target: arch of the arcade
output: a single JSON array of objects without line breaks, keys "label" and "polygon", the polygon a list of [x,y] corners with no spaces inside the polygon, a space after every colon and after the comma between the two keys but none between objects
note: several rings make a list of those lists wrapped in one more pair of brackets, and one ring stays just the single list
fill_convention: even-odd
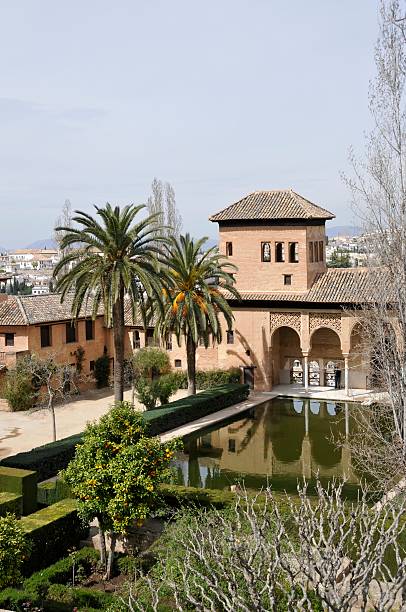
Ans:
[{"label": "arch of the arcade", "polygon": [[306,387],[314,385],[335,387],[337,374],[340,380],[340,386],[348,391],[349,388],[367,388],[369,371],[362,357],[362,352],[360,348],[362,344],[361,329],[353,315],[345,312],[291,312],[281,311],[270,312],[271,361],[272,385],[296,383],[302,384]]}]

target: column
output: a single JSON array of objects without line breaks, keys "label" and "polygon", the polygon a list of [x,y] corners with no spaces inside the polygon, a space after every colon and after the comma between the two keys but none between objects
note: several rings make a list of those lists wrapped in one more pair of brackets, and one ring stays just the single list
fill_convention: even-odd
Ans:
[{"label": "column", "polygon": [[345,436],[347,440],[349,436],[349,407],[348,402],[345,402],[344,407],[345,405]]},{"label": "column", "polygon": [[306,393],[308,390],[309,384],[309,380],[308,361],[308,356],[306,353],[304,356],[304,386]]},{"label": "column", "polygon": [[345,393],[348,397],[349,391],[349,362],[348,355],[344,355],[344,366],[345,370],[344,374],[345,386]]}]

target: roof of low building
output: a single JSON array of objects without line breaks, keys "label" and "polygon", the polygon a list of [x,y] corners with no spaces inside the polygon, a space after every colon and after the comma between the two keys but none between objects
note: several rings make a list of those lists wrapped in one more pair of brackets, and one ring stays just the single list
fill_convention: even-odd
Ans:
[{"label": "roof of low building", "polygon": [[[72,298],[69,294],[61,304],[61,294],[57,293],[52,294],[32,295],[7,296],[7,299],[0,300],[0,326],[19,326],[45,324],[72,320]],[[126,298],[125,303],[125,326],[139,326],[142,325],[140,318],[134,322],[130,300]],[[83,307],[80,313],[80,318],[91,317],[92,313],[92,301],[88,300],[87,305]],[[101,304],[98,312],[98,316],[103,316],[105,312]]]},{"label": "roof of low building", "polygon": [[334,214],[308,200],[291,189],[285,189],[283,190],[255,191],[217,213],[211,216],[210,220],[216,222],[230,221],[267,220],[280,220],[284,219],[297,220],[330,220],[336,217]]}]

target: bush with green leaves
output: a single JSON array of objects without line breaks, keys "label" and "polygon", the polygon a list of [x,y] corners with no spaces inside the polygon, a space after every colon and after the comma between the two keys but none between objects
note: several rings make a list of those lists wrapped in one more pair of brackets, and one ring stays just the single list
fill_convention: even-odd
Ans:
[{"label": "bush with green leaves", "polygon": [[7,400],[12,411],[22,411],[30,409],[34,404],[36,397],[36,393],[32,385],[32,381],[30,376],[20,368],[16,368],[7,372],[4,383],[1,390],[1,396]]},{"label": "bush with green leaves", "polygon": [[170,360],[167,352],[157,347],[146,347],[141,349],[135,354],[133,363],[135,372],[140,376],[146,378],[152,378],[157,375],[167,374],[170,370]]},{"label": "bush with green leaves", "polygon": [[108,386],[109,382],[110,374],[110,360],[108,354],[103,354],[102,356],[95,360],[94,369],[94,375],[96,382],[97,388],[102,388]]},{"label": "bush with green leaves", "polygon": [[155,381],[150,380],[143,377],[140,377],[135,383],[135,387],[138,401],[145,406],[146,410],[150,410],[155,408],[157,402],[158,396]]},{"label": "bush with green leaves", "polygon": [[24,562],[30,554],[30,545],[25,535],[20,522],[15,515],[9,514],[0,518],[0,589],[18,584],[21,580],[22,576],[21,572]]},{"label": "bush with green leaves", "polygon": [[169,401],[171,396],[177,392],[179,388],[178,380],[176,374],[177,373],[168,372],[170,373],[164,374],[154,381],[154,392],[158,397],[161,405],[166,405]]},{"label": "bush with green leaves", "polygon": [[111,550],[107,571],[111,573],[115,542],[118,535],[124,535],[134,522],[142,524],[149,515],[159,499],[158,485],[171,479],[170,463],[175,451],[180,445],[179,441],[171,441],[163,445],[158,438],[147,436],[147,427],[141,413],[135,411],[132,405],[127,402],[119,402],[95,424],[88,424],[83,436],[83,443],[77,446],[75,457],[64,472],[63,477],[69,485],[78,502],[78,513],[87,523],[97,517],[101,532],[102,562],[105,562],[103,551],[105,547],[104,532],[109,532],[111,540]]}]

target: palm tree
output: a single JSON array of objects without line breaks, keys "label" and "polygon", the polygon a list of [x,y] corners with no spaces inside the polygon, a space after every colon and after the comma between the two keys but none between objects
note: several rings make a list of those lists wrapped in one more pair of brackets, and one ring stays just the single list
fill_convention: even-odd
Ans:
[{"label": "palm tree", "polygon": [[98,315],[100,306],[103,305],[106,325],[113,328],[114,350],[114,393],[115,401],[122,401],[124,388],[124,314],[125,296],[128,295],[134,320],[139,310],[143,313],[143,305],[147,298],[160,302],[162,295],[162,288],[157,271],[156,264],[160,251],[156,233],[156,219],[152,215],[135,223],[135,218],[144,206],[128,205],[122,208],[113,207],[108,202],[104,208],[95,207],[101,221],[81,211],[76,211],[73,220],[79,227],[59,227],[55,230],[63,232],[60,248],[75,247],[59,260],[53,275],[58,278],[59,271],[63,273],[57,282],[57,291],[61,291],[61,302],[72,293],[72,318],[77,319],[83,307],[91,305],[92,319]]},{"label": "palm tree", "polygon": [[201,246],[208,240],[205,238],[195,241],[187,234],[178,238],[172,236],[167,242],[165,260],[166,266],[163,311],[158,315],[157,332],[163,340],[173,332],[177,336],[178,345],[184,337],[186,345],[188,385],[188,394],[196,394],[196,349],[199,341],[203,341],[205,347],[208,347],[210,340],[218,342],[222,341],[222,329],[219,314],[223,315],[230,331],[232,327],[233,314],[223,292],[227,292],[239,300],[239,294],[235,288],[232,273],[237,268],[219,254],[216,247],[211,248],[204,252]]}]

